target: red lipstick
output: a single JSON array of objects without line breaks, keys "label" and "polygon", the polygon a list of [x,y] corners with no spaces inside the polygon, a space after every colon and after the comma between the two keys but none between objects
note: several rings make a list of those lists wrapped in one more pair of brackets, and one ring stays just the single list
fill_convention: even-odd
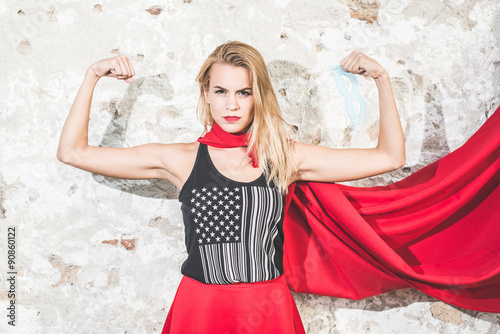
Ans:
[{"label": "red lipstick", "polygon": [[222,117],[228,122],[235,122],[239,120],[240,118],[241,117],[233,116],[224,116],[226,117]]}]

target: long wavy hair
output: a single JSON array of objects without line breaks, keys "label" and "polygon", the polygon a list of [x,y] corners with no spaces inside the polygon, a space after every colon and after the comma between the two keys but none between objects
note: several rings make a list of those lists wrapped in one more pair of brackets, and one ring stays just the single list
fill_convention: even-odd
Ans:
[{"label": "long wavy hair", "polygon": [[205,134],[213,126],[215,122],[212,116],[209,104],[206,102],[204,92],[209,90],[210,71],[213,64],[222,64],[245,67],[249,72],[254,100],[254,118],[248,130],[250,139],[247,148],[248,152],[252,151],[264,173],[267,183],[274,183],[282,193],[286,193],[292,170],[291,148],[286,129],[287,124],[282,117],[276,96],[272,86],[269,74],[263,58],[255,48],[242,42],[230,41],[217,47],[204,63],[196,79],[200,87],[200,95],[197,110],[198,116],[204,126]]}]

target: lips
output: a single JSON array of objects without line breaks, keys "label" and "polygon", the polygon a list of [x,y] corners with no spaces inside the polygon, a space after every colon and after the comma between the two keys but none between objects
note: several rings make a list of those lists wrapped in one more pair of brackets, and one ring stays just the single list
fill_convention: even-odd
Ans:
[{"label": "lips", "polygon": [[241,117],[233,116],[225,116],[227,117],[222,117],[228,122],[235,122],[239,120],[240,118]]}]

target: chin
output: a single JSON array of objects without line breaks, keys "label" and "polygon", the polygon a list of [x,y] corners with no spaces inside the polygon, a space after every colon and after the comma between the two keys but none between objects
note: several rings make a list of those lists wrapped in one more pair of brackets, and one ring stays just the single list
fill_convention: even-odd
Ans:
[{"label": "chin", "polygon": [[230,123],[227,122],[223,120],[221,123],[218,123],[221,128],[226,132],[234,134],[237,133],[243,133],[247,131],[249,127],[249,125],[234,124]]}]

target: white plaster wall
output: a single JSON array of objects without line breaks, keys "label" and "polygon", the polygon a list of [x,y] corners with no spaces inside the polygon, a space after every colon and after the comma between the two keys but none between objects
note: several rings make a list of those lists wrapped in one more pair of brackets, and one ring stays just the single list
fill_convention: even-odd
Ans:
[{"label": "white plaster wall", "polygon": [[[150,142],[182,142],[196,140],[202,129],[194,114],[198,89],[193,79],[205,58],[220,42],[240,40],[259,48],[268,63],[285,117],[298,128],[301,140],[331,147],[375,146],[377,114],[376,88],[370,80],[358,79],[369,109],[364,126],[353,132],[329,67],[357,48],[378,60],[390,73],[406,137],[408,166],[392,173],[354,183],[363,186],[385,184],[406,176],[462,145],[500,104],[500,3],[496,0],[337,0],[213,1],[189,0],[21,1],[0,1],[0,248],[0,332],[31,333],[159,333],[181,276],[178,270],[185,256],[182,223],[174,186],[158,181],[124,181],[107,179],[61,164],[55,157],[60,131],[87,67],[96,60],[118,54],[130,56],[138,76],[133,86],[110,79],[100,81],[93,99],[89,138],[92,145],[127,146]],[[294,294],[308,333],[500,333],[500,316],[451,307],[414,290],[401,290],[359,301]],[[7,274],[6,235],[8,226],[17,227],[17,327],[7,326]]]}]

